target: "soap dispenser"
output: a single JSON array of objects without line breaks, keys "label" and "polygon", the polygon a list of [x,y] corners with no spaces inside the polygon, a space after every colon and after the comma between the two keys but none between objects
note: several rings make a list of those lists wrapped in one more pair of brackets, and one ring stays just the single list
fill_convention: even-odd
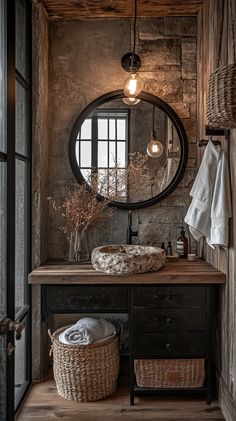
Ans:
[{"label": "soap dispenser", "polygon": [[171,241],[168,241],[167,250],[167,256],[172,256],[172,248]]},{"label": "soap dispenser", "polygon": [[185,237],[185,232],[183,228],[183,226],[182,226],[178,228],[181,228],[180,235],[177,240],[176,249],[178,255],[182,258],[187,258],[188,250],[188,240],[186,236]]}]

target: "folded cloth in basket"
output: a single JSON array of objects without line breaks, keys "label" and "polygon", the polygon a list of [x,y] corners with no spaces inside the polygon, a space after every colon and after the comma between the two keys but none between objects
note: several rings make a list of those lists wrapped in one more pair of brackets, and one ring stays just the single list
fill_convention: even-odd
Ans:
[{"label": "folded cloth in basket", "polygon": [[96,319],[89,317],[85,317],[80,319],[77,323],[67,329],[59,335],[59,341],[65,344],[86,345],[90,344],[113,335],[117,332],[113,324],[105,319],[104,318]]}]

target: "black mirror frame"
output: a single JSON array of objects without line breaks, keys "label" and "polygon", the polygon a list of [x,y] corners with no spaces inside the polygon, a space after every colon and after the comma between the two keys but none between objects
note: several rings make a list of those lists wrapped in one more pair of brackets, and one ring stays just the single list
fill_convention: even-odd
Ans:
[{"label": "black mirror frame", "polygon": [[[186,167],[188,156],[188,145],[187,136],[183,125],[180,119],[176,113],[168,104],[158,97],[152,94],[142,91],[138,98],[150,103],[162,110],[167,114],[172,121],[178,134],[180,141],[181,153],[180,162],[176,173],[170,184],[161,192],[157,195],[147,200],[133,203],[126,203],[114,201],[109,204],[109,206],[119,208],[117,209],[130,210],[151,206],[158,203],[166,197],[176,188],[183,176]],[[124,94],[123,90],[116,90],[105,94],[99,97],[86,106],[75,121],[70,135],[68,148],[70,165],[75,176],[78,182],[81,184],[85,182],[85,180],[78,166],[75,153],[75,145],[78,133],[81,127],[83,122],[93,110],[110,100],[114,100],[124,98]],[[104,198],[98,194],[98,199],[102,200]]]}]

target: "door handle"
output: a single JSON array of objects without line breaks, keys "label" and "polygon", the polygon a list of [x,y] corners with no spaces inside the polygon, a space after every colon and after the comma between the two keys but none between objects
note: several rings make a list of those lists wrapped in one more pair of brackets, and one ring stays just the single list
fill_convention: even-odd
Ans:
[{"label": "door handle", "polygon": [[25,327],[25,321],[20,322],[16,321],[14,321],[10,320],[9,325],[8,331],[14,331],[16,335],[16,340],[22,339],[21,338],[21,334],[23,330]]},{"label": "door handle", "polygon": [[16,340],[20,340],[22,331],[25,327],[25,321],[20,322],[18,321],[13,321],[10,319],[9,318],[5,318],[0,324],[0,335],[4,335],[5,334],[9,331],[14,331],[16,334]]},{"label": "door handle", "polygon": [[7,356],[10,357],[13,353],[15,349],[15,345],[14,347],[13,344],[10,342],[9,341],[7,348]]}]

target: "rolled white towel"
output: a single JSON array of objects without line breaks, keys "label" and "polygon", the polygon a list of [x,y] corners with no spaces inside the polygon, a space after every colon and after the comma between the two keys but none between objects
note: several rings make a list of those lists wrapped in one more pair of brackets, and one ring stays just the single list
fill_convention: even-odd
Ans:
[{"label": "rolled white towel", "polygon": [[82,318],[74,325],[65,330],[64,332],[59,335],[59,341],[65,344],[87,345],[100,340],[106,338],[115,334],[116,330],[112,323],[103,318],[97,319],[89,317]]}]

